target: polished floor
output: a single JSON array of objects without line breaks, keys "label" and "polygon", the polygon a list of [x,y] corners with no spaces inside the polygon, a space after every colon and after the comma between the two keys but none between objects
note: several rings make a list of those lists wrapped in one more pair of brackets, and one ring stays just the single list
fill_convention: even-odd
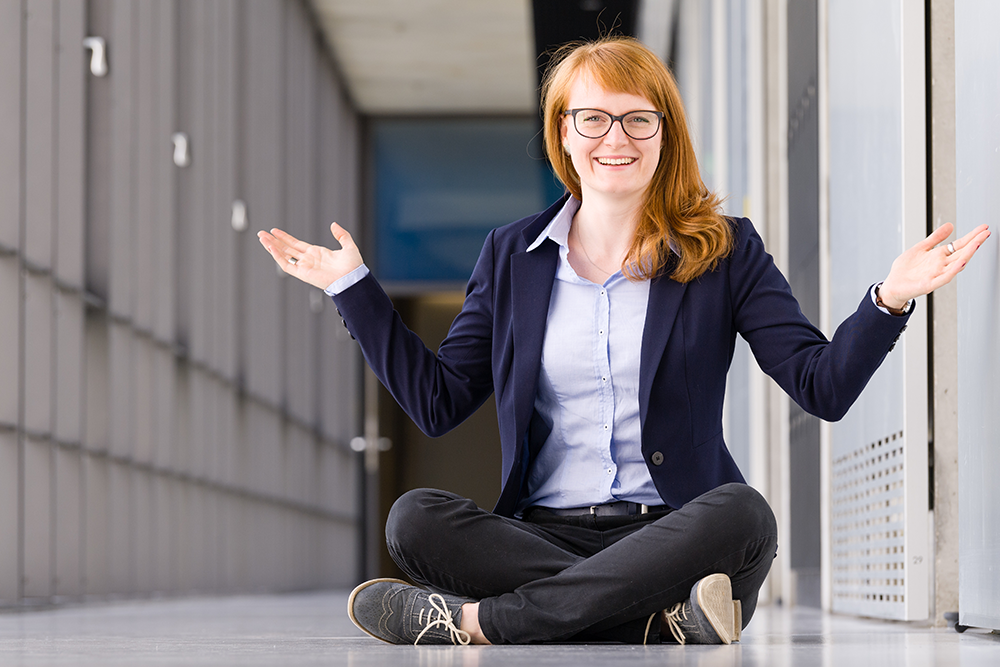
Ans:
[{"label": "polished floor", "polygon": [[761,607],[739,644],[728,646],[676,646],[568,645],[476,647],[390,646],[366,637],[352,625],[345,614],[346,591],[274,596],[251,596],[94,604],[46,610],[0,613],[0,665],[131,665],[328,665],[412,667],[483,667],[496,666],[567,667],[652,665],[713,667],[768,666],[878,667],[939,665],[975,667],[1000,666],[1000,635],[974,630],[963,633],[912,624],[882,622],[830,615],[806,608]]}]

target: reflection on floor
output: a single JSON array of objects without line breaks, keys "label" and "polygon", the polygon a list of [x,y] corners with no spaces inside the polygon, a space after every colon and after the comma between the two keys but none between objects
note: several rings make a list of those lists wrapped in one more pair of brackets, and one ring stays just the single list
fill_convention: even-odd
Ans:
[{"label": "reflection on floor", "polygon": [[731,646],[680,646],[566,645],[476,647],[390,646],[364,636],[346,618],[346,592],[324,592],[292,595],[203,598],[85,605],[42,611],[0,613],[0,665],[329,665],[415,667],[481,667],[519,665],[534,667],[572,667],[634,665],[721,667],[753,666],[782,667],[788,666],[859,667],[866,665],[916,667],[935,665],[1000,666],[1000,635],[973,630],[961,635],[949,629],[934,629],[916,624],[882,622],[830,615],[806,608],[761,607],[740,642]]}]

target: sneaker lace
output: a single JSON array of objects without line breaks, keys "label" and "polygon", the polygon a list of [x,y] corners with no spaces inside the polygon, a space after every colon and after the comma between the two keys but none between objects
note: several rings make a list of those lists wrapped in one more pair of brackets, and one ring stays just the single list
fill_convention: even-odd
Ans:
[{"label": "sneaker lace", "polygon": [[426,625],[417,637],[414,644],[418,644],[421,638],[431,629],[438,626],[449,632],[453,644],[466,645],[471,644],[471,635],[457,627],[454,623],[453,616],[441,594],[433,593],[428,598],[431,609],[421,609],[418,618],[418,623],[423,623],[425,610],[427,614]]},{"label": "sneaker lace", "polygon": [[664,611],[664,617],[672,635],[677,640],[680,645],[685,645],[686,639],[681,627],[681,620],[687,620],[687,613],[684,603],[677,603],[668,611]]}]

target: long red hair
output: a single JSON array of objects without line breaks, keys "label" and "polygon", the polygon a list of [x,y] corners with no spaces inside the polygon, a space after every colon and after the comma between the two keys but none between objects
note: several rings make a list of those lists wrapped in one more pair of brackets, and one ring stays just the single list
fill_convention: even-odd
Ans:
[{"label": "long red hair", "polygon": [[624,266],[625,275],[634,280],[651,278],[664,273],[671,261],[672,247],[677,251],[677,260],[669,276],[680,282],[688,282],[711,270],[732,251],[734,230],[721,212],[721,199],[703,183],[689,134],[683,105],[675,80],[661,60],[638,40],[628,37],[606,37],[595,41],[565,45],[556,52],[542,82],[542,101],[544,140],[548,157],[558,177],[573,196],[583,201],[580,180],[570,158],[562,149],[560,129],[570,90],[576,76],[585,71],[605,90],[646,97],[663,114],[659,164],[645,193],[634,238]]}]

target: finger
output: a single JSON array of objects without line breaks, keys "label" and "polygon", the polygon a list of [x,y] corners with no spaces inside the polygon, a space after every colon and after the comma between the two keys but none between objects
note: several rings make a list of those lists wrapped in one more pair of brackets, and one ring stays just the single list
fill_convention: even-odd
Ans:
[{"label": "finger", "polygon": [[975,240],[985,232],[987,232],[983,238],[978,240],[980,245],[989,235],[988,230],[988,225],[984,224],[974,229],[964,236],[954,242],[956,249],[962,249]]},{"label": "finger", "polygon": [[334,237],[343,249],[352,248],[356,246],[350,233],[336,222],[333,222],[330,227],[331,232]]},{"label": "finger", "polygon": [[258,233],[258,237],[261,243],[281,269],[287,273],[289,273],[300,264],[302,258],[298,256],[299,254],[289,247],[279,239],[276,238],[272,235],[262,231]]},{"label": "finger", "polygon": [[284,242],[286,246],[299,253],[304,253],[309,249],[311,244],[301,241],[284,231],[275,227],[271,232],[275,237]]},{"label": "finger", "polygon": [[921,242],[916,245],[926,250],[930,250],[945,240],[952,232],[954,228],[951,223],[945,223],[936,229]]}]

